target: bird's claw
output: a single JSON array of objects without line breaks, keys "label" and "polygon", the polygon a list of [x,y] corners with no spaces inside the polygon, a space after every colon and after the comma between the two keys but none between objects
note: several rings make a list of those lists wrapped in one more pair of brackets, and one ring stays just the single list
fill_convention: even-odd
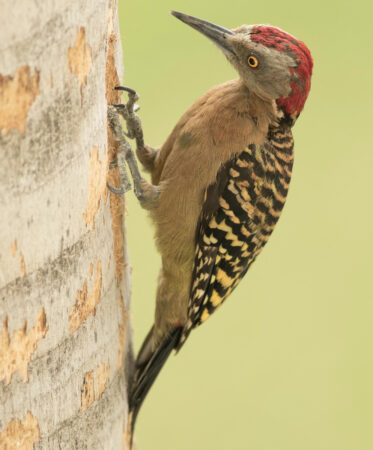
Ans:
[{"label": "bird's claw", "polygon": [[[106,184],[108,189],[113,193],[115,194],[122,195],[126,192],[131,189],[131,185],[127,177],[125,176],[121,183],[121,187],[120,188],[116,188],[111,185],[107,182]],[[116,158],[109,163],[109,169],[112,169],[120,167],[119,166],[117,158]]]},{"label": "bird's claw", "polygon": [[124,86],[118,86],[113,89],[120,91],[124,91],[128,93],[128,103],[118,103],[112,105],[123,118],[126,122],[127,128],[125,135],[130,139],[143,139],[142,135],[141,122],[140,118],[137,116],[136,112],[140,109],[139,105],[135,103],[139,98],[138,94],[131,88]]},{"label": "bird's claw", "polygon": [[[112,104],[112,106],[113,106],[119,110],[122,108],[125,108],[126,105],[121,103],[117,104]],[[140,110],[140,105],[136,104],[134,104],[133,108],[133,112],[138,112],[136,111]]]},{"label": "bird's claw", "polygon": [[123,195],[125,192],[126,191],[122,188],[115,188],[112,186],[107,182],[106,185],[109,190],[113,193],[119,195]]},{"label": "bird's claw", "polygon": [[117,168],[118,167],[118,163],[117,159],[114,159],[114,160],[110,162],[109,167],[109,169]]},{"label": "bird's claw", "polygon": [[119,91],[124,91],[128,93],[128,100],[127,104],[126,104],[129,111],[133,111],[133,107],[136,101],[138,101],[140,97],[134,89],[124,86],[117,86],[113,89]]},{"label": "bird's claw", "polygon": [[137,94],[135,90],[131,88],[124,86],[118,86],[114,87],[114,90],[125,91],[131,94],[135,95]]},{"label": "bird's claw", "polygon": [[[114,137],[119,144],[117,152],[117,158],[110,162],[109,169],[119,167],[119,175],[120,179],[119,188],[116,188],[107,183],[107,187],[112,193],[122,195],[132,187],[127,175],[126,164],[128,164],[133,180],[135,194],[144,208],[150,209],[158,197],[159,193],[158,188],[151,185],[143,179],[138,168],[135,156],[129,143],[125,137],[136,140],[137,150],[147,151],[144,145],[143,135],[140,117],[135,112],[140,108],[135,102],[140,98],[133,89],[121,86],[116,86],[115,90],[128,92],[128,99],[127,103],[119,103],[108,105],[108,113],[109,125]],[[127,127],[127,132],[124,131],[120,123],[119,116],[122,116],[126,123]]]}]

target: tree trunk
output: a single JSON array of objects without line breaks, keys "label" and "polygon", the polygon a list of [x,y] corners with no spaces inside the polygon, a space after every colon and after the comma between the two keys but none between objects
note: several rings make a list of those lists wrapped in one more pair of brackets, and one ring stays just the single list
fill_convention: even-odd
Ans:
[{"label": "tree trunk", "polygon": [[0,0],[0,212],[0,449],[127,449],[127,382],[133,361],[129,312],[130,282],[123,224],[123,199],[107,191],[106,180],[118,186],[118,169],[109,169],[109,162],[115,157],[116,147],[107,129],[107,103],[119,102],[118,94],[111,89],[120,82],[122,68],[116,0],[56,0],[49,2],[26,0],[19,2]]}]

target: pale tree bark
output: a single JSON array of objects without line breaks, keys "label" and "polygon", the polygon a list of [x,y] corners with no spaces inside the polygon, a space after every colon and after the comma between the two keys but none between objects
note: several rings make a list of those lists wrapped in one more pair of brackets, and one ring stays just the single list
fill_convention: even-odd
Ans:
[{"label": "pale tree bark", "polygon": [[116,0],[54,0],[48,1],[30,0],[16,1],[0,0],[0,325],[0,449],[127,449],[127,384],[133,361],[129,312],[130,282],[123,222],[123,201],[120,196],[108,193],[106,181],[118,186],[118,169],[109,169],[109,162],[115,157],[116,147],[107,129],[107,103],[119,102],[118,94],[111,89],[121,80],[122,68]]}]

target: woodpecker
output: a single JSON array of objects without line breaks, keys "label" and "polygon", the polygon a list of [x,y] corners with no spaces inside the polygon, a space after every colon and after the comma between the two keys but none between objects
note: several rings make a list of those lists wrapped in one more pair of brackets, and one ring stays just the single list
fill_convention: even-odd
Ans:
[{"label": "woodpecker", "polygon": [[[194,103],[180,119],[161,149],[154,149],[144,143],[141,122],[135,111],[136,92],[129,88],[117,87],[129,93],[129,103],[109,106],[108,114],[110,127],[119,144],[118,163],[120,167],[127,161],[133,177],[135,192],[142,206],[148,210],[155,225],[156,243],[162,258],[156,297],[155,321],[137,356],[135,373],[130,391],[130,410],[132,417],[132,429],[142,402],[172,350],[179,351],[192,330],[207,320],[239,283],[270,237],[282,211],[288,191],[293,165],[293,138],[291,129],[303,108],[310,89],[313,62],[310,52],[304,43],[278,28],[267,25],[243,25],[235,29],[228,29],[182,13],[171,11],[173,15],[211,40],[223,53],[236,70],[239,77],[213,88]],[[151,175],[151,184],[142,178],[126,136],[136,139],[136,153],[143,166]],[[126,119],[127,133],[122,131],[118,115]],[[122,167],[121,185],[128,184],[125,171]],[[116,193],[123,193],[123,189],[109,188]]]}]

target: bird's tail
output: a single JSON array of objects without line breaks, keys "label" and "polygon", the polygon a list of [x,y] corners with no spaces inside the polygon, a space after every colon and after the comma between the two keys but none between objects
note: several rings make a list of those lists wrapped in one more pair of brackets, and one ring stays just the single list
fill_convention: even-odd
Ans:
[{"label": "bird's tail", "polygon": [[182,327],[172,330],[156,348],[144,362],[143,354],[147,353],[147,349],[151,345],[152,339],[153,327],[150,331],[143,344],[136,361],[136,368],[134,377],[130,392],[129,404],[130,410],[131,446],[132,448],[132,443],[133,433],[137,416],[143,402],[146,396],[157,377],[160,371],[167,360],[171,352],[178,344],[182,330]]}]

